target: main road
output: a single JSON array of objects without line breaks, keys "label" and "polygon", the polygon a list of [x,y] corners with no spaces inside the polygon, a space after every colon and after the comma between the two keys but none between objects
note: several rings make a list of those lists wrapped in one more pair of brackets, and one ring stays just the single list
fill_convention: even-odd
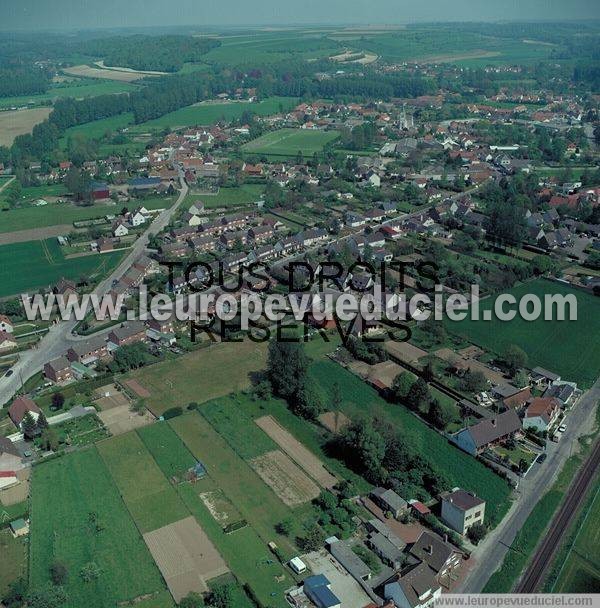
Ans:
[{"label": "main road", "polygon": [[548,440],[547,451],[547,458],[543,464],[535,463],[526,477],[521,479],[518,487],[515,491],[515,499],[509,512],[502,521],[475,549],[472,555],[475,564],[457,591],[459,593],[480,593],[490,577],[501,565],[506,555],[510,551],[516,535],[526,523],[528,517],[540,499],[551,487],[566,461],[577,447],[577,441],[579,437],[588,433],[595,426],[597,406],[600,400],[600,377],[592,387],[582,395],[567,417],[567,428],[558,444]]},{"label": "main road", "polygon": [[[33,348],[21,352],[19,360],[12,368],[12,375],[0,378],[0,407],[7,403],[26,380],[43,369],[45,363],[66,353],[71,343],[83,339],[73,335],[73,331],[78,321],[74,320],[60,322],[50,327],[48,332]],[[97,285],[92,292],[98,296],[103,296],[109,292],[115,280],[119,279],[137,259],[145,252],[149,242],[150,235],[158,233],[165,228],[188,194],[188,187],[180,170],[179,177],[181,188],[177,199],[171,207],[162,211],[149,225],[136,241],[128,253],[114,270]]]}]

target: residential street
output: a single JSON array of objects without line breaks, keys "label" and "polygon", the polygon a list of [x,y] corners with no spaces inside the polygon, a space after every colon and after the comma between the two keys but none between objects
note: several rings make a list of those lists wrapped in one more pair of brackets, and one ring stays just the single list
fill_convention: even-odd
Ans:
[{"label": "residential street", "polygon": [[[89,339],[89,337],[74,336],[72,332],[77,324],[77,320],[69,320],[50,327],[48,332],[34,348],[22,352],[18,362],[12,367],[13,373],[10,377],[3,376],[0,380],[0,407],[10,400],[15,393],[26,380],[43,369],[45,363],[64,354],[69,347],[69,343]],[[150,234],[159,232],[166,226],[186,197],[188,192],[188,186],[180,175],[181,190],[175,203],[169,208],[160,213],[137,240],[129,252],[119,265],[94,289],[94,293],[101,296],[109,292],[114,280],[118,279],[146,249]],[[107,328],[106,333],[111,330]]]},{"label": "residential street", "polygon": [[600,398],[600,377],[589,391],[584,393],[577,404],[567,416],[567,429],[559,443],[548,441],[547,453],[548,457],[544,463],[534,465],[527,477],[521,480],[519,487],[515,491],[515,500],[508,514],[500,524],[474,551],[472,557],[476,563],[457,591],[461,593],[480,593],[491,575],[499,568],[517,533],[525,523],[527,518],[544,493],[548,491],[568,457],[577,447],[577,438],[590,432],[594,425],[596,408]]}]

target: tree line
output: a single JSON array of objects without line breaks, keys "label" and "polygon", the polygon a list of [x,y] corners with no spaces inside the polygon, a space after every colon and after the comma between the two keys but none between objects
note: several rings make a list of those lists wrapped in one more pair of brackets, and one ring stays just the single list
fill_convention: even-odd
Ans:
[{"label": "tree line", "polygon": [[21,96],[45,93],[48,89],[50,82],[50,77],[46,70],[33,66],[18,66],[16,67],[0,67],[0,97],[6,97]]}]

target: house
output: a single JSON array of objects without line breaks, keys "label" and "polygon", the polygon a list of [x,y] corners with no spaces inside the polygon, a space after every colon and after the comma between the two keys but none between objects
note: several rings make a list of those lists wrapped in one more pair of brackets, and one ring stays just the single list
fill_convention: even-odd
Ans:
[{"label": "house", "polygon": [[152,318],[147,321],[148,328],[156,332],[163,334],[170,334],[174,333],[174,327],[172,318],[165,320],[159,320]]},{"label": "house", "polygon": [[17,347],[17,342],[12,333],[4,331],[0,331],[0,351],[12,349]]},{"label": "house", "polygon": [[200,216],[199,214],[194,214],[186,211],[182,219],[188,226],[198,226],[204,223],[205,218]]},{"label": "house", "polygon": [[187,243],[183,242],[176,242],[174,243],[162,244],[160,248],[161,254],[165,257],[184,257],[190,253]]},{"label": "house", "polygon": [[338,540],[336,537],[332,537],[325,541],[331,554],[354,579],[358,582],[365,582],[371,579],[372,575],[372,569],[364,562],[360,558],[352,549],[352,548],[347,542]]},{"label": "house", "polygon": [[134,191],[146,191],[155,190],[160,185],[161,181],[160,177],[137,177],[128,181],[129,190]]},{"label": "house", "polygon": [[77,293],[76,289],[76,285],[72,280],[68,280],[63,277],[56,284],[53,289],[53,293],[57,295],[62,297],[63,301],[67,300],[69,296]]},{"label": "house", "polygon": [[512,437],[522,429],[521,421],[515,410],[510,409],[492,418],[484,419],[470,427],[466,427],[451,436],[451,441],[466,452],[474,456],[479,454],[492,445],[503,442]]},{"label": "house", "polygon": [[12,533],[14,537],[19,537],[27,535],[29,532],[29,524],[24,519],[20,518],[20,519],[15,520],[10,523],[10,528]]},{"label": "house", "polygon": [[145,255],[141,255],[133,264],[133,267],[137,269],[142,272],[145,277],[151,274],[159,273],[159,265],[157,261]]},{"label": "house", "polygon": [[307,247],[312,246],[327,239],[327,232],[324,230],[319,228],[316,228],[305,231],[300,236],[303,245]]},{"label": "house", "polygon": [[114,250],[115,244],[119,244],[119,238],[115,239],[100,237],[96,242],[96,250],[100,253],[102,253]]},{"label": "house", "polygon": [[547,431],[552,426],[559,416],[561,409],[561,404],[559,400],[554,397],[544,397],[546,396],[532,399],[526,410],[523,422],[523,428],[528,429],[534,429],[538,431]]},{"label": "house", "polygon": [[331,590],[331,583],[324,574],[319,574],[308,577],[303,584],[303,590],[305,595],[309,599],[319,608],[340,608],[341,604],[340,600],[335,595]]},{"label": "house", "polygon": [[268,225],[261,225],[263,226],[253,227],[248,230],[248,237],[253,240],[258,242],[262,242],[267,240],[273,237],[274,232],[272,227]]},{"label": "house", "polygon": [[8,411],[9,416],[17,428],[22,428],[22,422],[28,412],[32,417],[36,422],[42,412],[33,400],[25,396],[20,396],[14,399]]},{"label": "house", "polygon": [[139,321],[124,324],[112,330],[108,335],[108,341],[118,347],[147,341],[146,330],[143,322]]},{"label": "house", "polygon": [[391,513],[394,518],[399,518],[408,506],[407,502],[394,491],[389,489],[378,487],[371,491],[370,496],[373,501],[385,512]]},{"label": "house", "polygon": [[19,481],[14,470],[4,470],[0,469],[0,490],[1,490],[17,485]]},{"label": "house", "polygon": [[10,318],[5,315],[0,314],[0,331],[6,332],[8,333],[12,333],[14,329],[14,326]]},{"label": "house", "polygon": [[108,357],[108,347],[103,337],[97,337],[86,341],[77,343],[70,347],[66,356],[71,363],[76,362],[86,365],[94,363],[98,360]]},{"label": "house", "polygon": [[456,568],[460,565],[460,552],[451,545],[429,531],[425,531],[419,537],[409,550],[410,555],[429,566],[435,572],[438,579],[447,576]]},{"label": "house", "polygon": [[454,488],[454,489],[441,495],[441,519],[447,526],[462,535],[466,534],[469,528],[475,524],[483,524],[485,513],[485,502],[473,494],[462,489]]},{"label": "house", "polygon": [[122,237],[128,235],[129,230],[124,220],[120,219],[114,222],[112,226],[112,232],[113,236],[118,237]]},{"label": "house", "polygon": [[71,368],[70,361],[64,356],[52,360],[44,365],[44,376],[56,384],[60,384],[69,381],[73,379],[73,374]]},{"label": "house", "polygon": [[217,246],[217,242],[213,236],[207,235],[205,236],[197,236],[189,240],[189,244],[195,251],[205,253],[203,252],[214,251]]},{"label": "house", "polygon": [[402,575],[396,575],[385,584],[384,589],[384,599],[391,601],[396,608],[429,608],[440,597],[442,590],[441,586],[437,580],[434,572],[426,563],[420,563]]},{"label": "house", "polygon": [[13,470],[21,468],[21,455],[15,445],[7,437],[0,437],[0,470]]},{"label": "house", "polygon": [[389,538],[378,532],[371,533],[366,539],[365,543],[381,560],[385,564],[395,570],[399,570],[402,566],[405,560],[405,555],[403,552],[403,547],[396,546]]},{"label": "house", "polygon": [[559,400],[563,408],[566,408],[572,405],[577,393],[577,386],[575,383],[559,381],[554,383],[549,387],[547,388],[542,397],[552,397]]}]

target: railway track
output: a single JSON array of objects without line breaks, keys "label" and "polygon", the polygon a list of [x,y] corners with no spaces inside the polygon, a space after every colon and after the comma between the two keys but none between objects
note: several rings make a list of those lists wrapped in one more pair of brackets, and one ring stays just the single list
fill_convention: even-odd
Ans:
[{"label": "railway track", "polygon": [[530,564],[518,584],[515,591],[519,593],[533,593],[538,592],[554,556],[560,546],[561,539],[585,498],[588,487],[593,480],[600,463],[600,439],[595,442],[591,453],[569,487],[565,498],[558,512],[553,519],[548,532],[541,544],[537,549]]}]

